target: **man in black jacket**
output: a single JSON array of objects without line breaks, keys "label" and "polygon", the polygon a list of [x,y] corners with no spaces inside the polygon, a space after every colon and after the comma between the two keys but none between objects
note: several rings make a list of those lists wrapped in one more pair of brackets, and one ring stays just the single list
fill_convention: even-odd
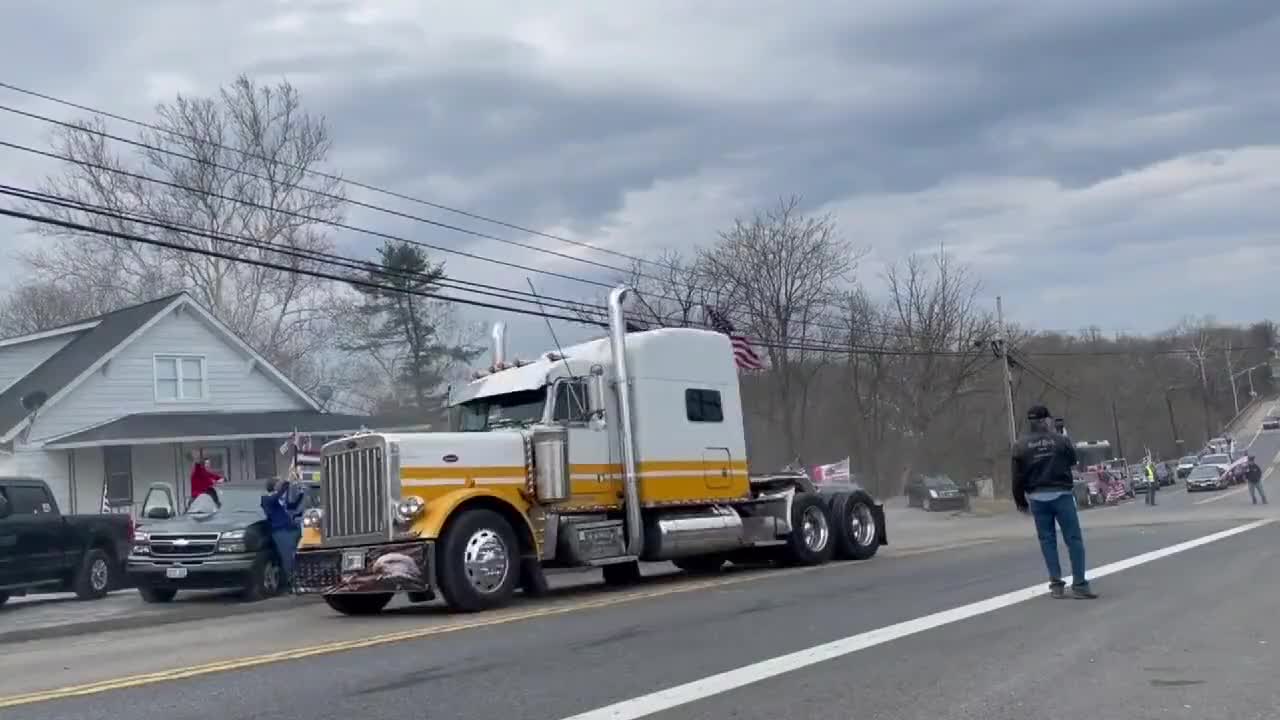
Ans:
[{"label": "man in black jacket", "polygon": [[1254,455],[1250,454],[1244,471],[1253,504],[1257,504],[1260,497],[1263,505],[1267,504],[1267,499],[1262,487],[1262,479],[1263,473],[1261,468],[1256,462]]},{"label": "man in black jacket", "polygon": [[1092,592],[1086,576],[1085,549],[1075,501],[1073,469],[1077,461],[1074,447],[1066,436],[1049,430],[1050,412],[1043,406],[1035,406],[1028,411],[1029,431],[1016,442],[1012,458],[1012,483],[1014,500],[1019,510],[1033,514],[1040,544],[1050,579],[1050,591],[1055,598],[1066,597],[1059,556],[1055,524],[1060,527],[1066,544],[1073,574],[1072,592],[1075,597],[1090,599],[1098,597]]}]

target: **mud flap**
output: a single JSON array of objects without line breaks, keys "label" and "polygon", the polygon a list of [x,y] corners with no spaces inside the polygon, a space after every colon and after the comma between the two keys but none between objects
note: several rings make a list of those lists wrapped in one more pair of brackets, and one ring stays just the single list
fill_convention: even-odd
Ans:
[{"label": "mud flap", "polygon": [[878,541],[880,545],[885,546],[889,544],[887,533],[887,528],[885,518],[884,506],[880,504],[872,505],[872,512],[876,522]]}]

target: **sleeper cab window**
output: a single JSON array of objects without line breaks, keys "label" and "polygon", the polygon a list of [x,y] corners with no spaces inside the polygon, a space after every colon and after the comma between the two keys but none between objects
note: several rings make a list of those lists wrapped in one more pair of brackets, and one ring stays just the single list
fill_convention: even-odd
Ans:
[{"label": "sleeper cab window", "polygon": [[686,419],[691,422],[723,422],[723,411],[720,392],[716,390],[696,389],[685,389]]}]

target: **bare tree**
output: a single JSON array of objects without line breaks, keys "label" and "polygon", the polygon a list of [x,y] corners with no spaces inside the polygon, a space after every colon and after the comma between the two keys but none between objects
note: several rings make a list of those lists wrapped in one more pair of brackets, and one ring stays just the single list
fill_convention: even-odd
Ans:
[{"label": "bare tree", "polygon": [[[918,448],[926,447],[924,443],[941,411],[965,395],[984,391],[976,382],[983,370],[993,364],[990,355],[983,351],[995,333],[994,317],[977,306],[980,284],[968,268],[941,249],[929,259],[913,254],[903,264],[890,266],[885,275],[889,291],[890,313],[901,337],[900,347],[910,352],[903,357],[897,389],[904,412],[905,429]],[[909,477],[919,459],[917,453],[907,453],[903,461],[902,478]]]},{"label": "bare tree", "polygon": [[70,323],[100,314],[110,308],[102,306],[98,297],[57,283],[28,282],[13,289],[0,304],[0,336],[9,337],[33,333]]},{"label": "bare tree", "polygon": [[826,333],[821,326],[833,318],[843,290],[864,253],[840,235],[832,216],[808,216],[801,210],[799,197],[790,197],[746,220],[737,219],[713,247],[699,253],[700,277],[716,290],[717,305],[734,315],[739,330],[759,341],[769,360],[773,381],[768,403],[771,415],[781,424],[789,455],[802,456],[808,425],[808,404],[817,371],[832,353],[820,344]]},{"label": "bare tree", "polygon": [[[105,129],[100,117],[54,134],[54,151],[71,159],[63,173],[45,179],[43,191],[81,205],[81,210],[35,202],[33,211],[93,227],[141,236],[178,246],[174,249],[40,225],[37,231],[59,238],[52,246],[21,257],[38,282],[71,284],[103,304],[119,307],[183,288],[268,358],[305,386],[321,383],[314,360],[327,341],[323,329],[333,295],[333,284],[296,272],[321,265],[313,254],[334,249],[326,224],[342,217],[341,181],[308,177],[308,171],[324,164],[330,152],[331,139],[324,119],[304,112],[298,91],[286,81],[267,87],[242,76],[212,98],[179,97],[156,108],[156,130],[144,129],[137,137],[143,148],[127,156],[99,132]],[[266,262],[279,267],[256,266],[244,261]],[[113,217],[91,210],[106,209]]]}]

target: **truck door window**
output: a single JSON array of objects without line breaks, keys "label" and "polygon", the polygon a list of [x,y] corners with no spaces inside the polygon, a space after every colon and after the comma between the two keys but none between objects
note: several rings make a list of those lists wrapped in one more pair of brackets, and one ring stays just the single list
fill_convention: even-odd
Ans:
[{"label": "truck door window", "polygon": [[686,418],[691,422],[722,422],[724,418],[720,392],[715,390],[697,389],[685,389]]},{"label": "truck door window", "polygon": [[39,487],[15,485],[8,488],[8,496],[13,516],[51,514],[53,510],[53,505],[47,491]]},{"label": "truck door window", "polygon": [[577,379],[559,381],[556,386],[553,421],[574,423],[587,422],[589,418],[586,381]]}]

